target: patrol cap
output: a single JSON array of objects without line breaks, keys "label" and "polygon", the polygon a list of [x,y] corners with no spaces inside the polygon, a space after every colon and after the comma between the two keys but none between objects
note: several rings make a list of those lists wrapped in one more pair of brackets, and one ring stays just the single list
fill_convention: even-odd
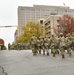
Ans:
[{"label": "patrol cap", "polygon": [[60,35],[63,35],[63,33],[60,33]]},{"label": "patrol cap", "polygon": [[33,36],[35,36],[34,33]]},{"label": "patrol cap", "polygon": [[65,36],[70,36],[70,33],[69,33]]},{"label": "patrol cap", "polygon": [[74,36],[74,34],[71,35]]},{"label": "patrol cap", "polygon": [[55,36],[53,34],[50,36]]}]

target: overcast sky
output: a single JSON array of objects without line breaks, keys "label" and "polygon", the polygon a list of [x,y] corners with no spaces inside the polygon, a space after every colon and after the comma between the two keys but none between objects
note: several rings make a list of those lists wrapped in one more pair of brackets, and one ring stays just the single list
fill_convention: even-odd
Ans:
[{"label": "overcast sky", "polygon": [[[74,0],[0,0],[0,26],[1,26],[5,25],[3,26],[8,25],[18,25],[17,21],[18,23],[17,18],[17,10],[18,6],[27,6],[40,5],[49,5],[60,6],[64,6],[63,3],[65,3],[65,6],[69,6],[71,9],[74,9]],[[9,42],[12,43],[14,40],[14,33],[16,29],[15,27],[10,27],[12,28],[0,28],[0,38],[4,39],[5,43],[6,47]]]}]

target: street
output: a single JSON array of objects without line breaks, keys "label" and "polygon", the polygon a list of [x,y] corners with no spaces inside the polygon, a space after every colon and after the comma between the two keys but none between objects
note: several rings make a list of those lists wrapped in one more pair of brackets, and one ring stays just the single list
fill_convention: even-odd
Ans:
[{"label": "street", "polygon": [[[0,71],[0,75],[73,75],[74,73],[74,52],[72,52],[72,56],[70,58],[69,55],[66,54],[65,59],[62,59],[61,54],[57,55],[55,56],[57,57],[53,57],[53,56],[50,52],[49,56],[40,54],[38,54],[35,56],[32,55],[32,51],[30,50],[17,50],[19,51],[15,50],[10,50],[12,51],[7,50],[5,51],[0,51]],[[2,71],[1,67],[2,68],[4,69],[4,73],[1,73],[2,72],[1,69]]]}]

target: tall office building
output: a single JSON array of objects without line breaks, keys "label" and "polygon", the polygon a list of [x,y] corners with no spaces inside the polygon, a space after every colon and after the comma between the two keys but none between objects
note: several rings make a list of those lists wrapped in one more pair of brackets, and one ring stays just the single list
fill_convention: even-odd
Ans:
[{"label": "tall office building", "polygon": [[38,19],[45,19],[49,17],[51,15],[62,15],[67,14],[74,15],[74,9],[70,9],[69,7],[65,6],[52,6],[38,5],[33,5],[33,7],[23,6],[19,6],[18,9],[18,36],[23,33],[22,27],[24,26],[30,21],[36,22]]}]

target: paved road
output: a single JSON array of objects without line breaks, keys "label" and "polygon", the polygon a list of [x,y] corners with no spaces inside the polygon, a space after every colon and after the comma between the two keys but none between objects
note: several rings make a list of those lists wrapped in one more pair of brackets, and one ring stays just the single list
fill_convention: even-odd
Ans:
[{"label": "paved road", "polygon": [[6,71],[5,73],[3,67],[0,66],[0,75],[7,75]]},{"label": "paved road", "polygon": [[66,58],[64,59],[61,58],[61,54],[56,56],[57,57],[52,57],[52,54],[48,55],[50,56],[45,55],[45,56],[41,54],[42,55],[38,54],[37,56],[33,56],[31,50],[26,50],[28,51],[23,50],[19,51],[14,50],[10,51],[6,50],[8,51],[0,51],[0,73],[2,73],[2,67],[4,70],[4,75],[6,75],[7,72],[7,75],[74,75],[74,52],[72,52],[72,56],[70,58],[66,53]]}]

